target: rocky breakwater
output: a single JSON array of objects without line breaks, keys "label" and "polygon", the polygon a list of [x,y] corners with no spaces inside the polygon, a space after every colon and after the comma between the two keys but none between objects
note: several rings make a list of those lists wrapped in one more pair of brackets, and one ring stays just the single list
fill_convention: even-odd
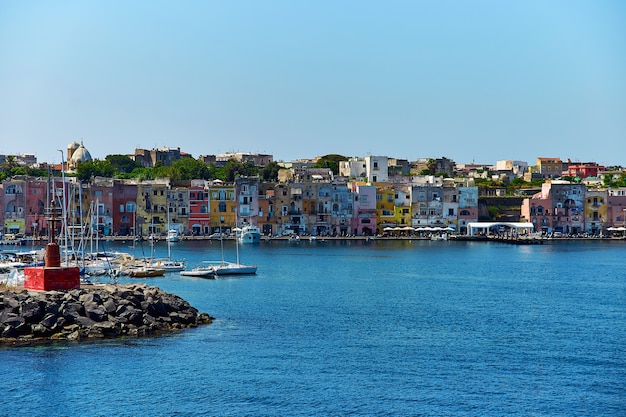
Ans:
[{"label": "rocky breakwater", "polygon": [[96,339],[124,337],[135,337],[157,335],[210,323],[213,318],[205,313],[200,313],[186,301],[177,296],[163,291],[156,287],[142,284],[130,285],[94,285],[66,291],[44,291],[14,290],[6,289],[0,292],[0,345],[22,346],[62,341],[77,342]]}]

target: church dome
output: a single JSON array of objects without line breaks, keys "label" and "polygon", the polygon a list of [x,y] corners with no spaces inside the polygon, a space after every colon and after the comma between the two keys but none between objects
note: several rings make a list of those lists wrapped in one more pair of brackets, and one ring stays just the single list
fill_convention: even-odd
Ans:
[{"label": "church dome", "polygon": [[90,161],[92,161],[92,158],[89,152],[84,146],[81,142],[78,148],[74,151],[71,157],[71,162],[74,164]]},{"label": "church dome", "polygon": [[80,146],[80,144],[78,142],[74,141],[68,145],[67,149],[70,150],[75,150],[79,148]]}]

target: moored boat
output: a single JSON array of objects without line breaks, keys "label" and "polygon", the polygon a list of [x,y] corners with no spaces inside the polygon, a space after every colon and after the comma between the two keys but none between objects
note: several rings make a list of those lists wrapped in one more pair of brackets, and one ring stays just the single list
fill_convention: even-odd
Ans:
[{"label": "moored boat", "polygon": [[190,270],[184,270],[179,272],[181,276],[197,277],[204,278],[215,278],[215,270],[210,266],[205,267],[197,267]]},{"label": "moored boat", "polygon": [[232,262],[225,262],[213,266],[214,271],[215,275],[241,275],[248,274],[246,275],[256,274],[257,269],[257,265],[246,265],[238,263]]},{"label": "moored boat", "polygon": [[167,239],[168,242],[178,242],[179,240],[179,234],[178,230],[174,229],[170,229],[168,232]]},{"label": "moored boat", "polygon": [[260,229],[255,225],[249,224],[241,228],[239,238],[239,243],[259,243],[261,238]]},{"label": "moored boat", "polygon": [[134,268],[128,271],[128,276],[135,278],[144,278],[162,276],[165,274],[165,269],[145,266],[145,267]]},{"label": "moored boat", "polygon": [[166,272],[174,272],[183,271],[185,268],[185,261],[180,261],[168,259],[156,259],[151,262],[148,266],[155,268],[160,268],[165,269]]}]

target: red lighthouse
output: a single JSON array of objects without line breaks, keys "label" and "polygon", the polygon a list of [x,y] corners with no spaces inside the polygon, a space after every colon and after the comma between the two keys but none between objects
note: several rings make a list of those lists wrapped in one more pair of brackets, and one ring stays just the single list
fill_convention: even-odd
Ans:
[{"label": "red lighthouse", "polygon": [[55,211],[54,200],[51,204],[50,215],[47,219],[49,226],[49,242],[46,247],[45,260],[45,266],[25,268],[25,278],[24,287],[27,289],[44,291],[51,290],[66,290],[80,288],[80,273],[78,267],[61,267],[61,259],[59,246],[55,241]]}]

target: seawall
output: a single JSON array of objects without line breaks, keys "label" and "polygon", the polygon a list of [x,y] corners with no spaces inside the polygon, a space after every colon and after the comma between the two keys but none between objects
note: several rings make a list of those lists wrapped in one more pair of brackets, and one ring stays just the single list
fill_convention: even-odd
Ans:
[{"label": "seawall", "polygon": [[0,345],[9,346],[23,346],[61,342],[78,342],[97,339],[128,337],[137,337],[159,335],[211,323],[213,318],[205,313],[200,313],[186,301],[177,296],[163,291],[157,287],[140,284],[121,285],[109,284],[105,285],[84,285],[79,289],[64,291],[37,291],[6,289],[0,292]]}]

